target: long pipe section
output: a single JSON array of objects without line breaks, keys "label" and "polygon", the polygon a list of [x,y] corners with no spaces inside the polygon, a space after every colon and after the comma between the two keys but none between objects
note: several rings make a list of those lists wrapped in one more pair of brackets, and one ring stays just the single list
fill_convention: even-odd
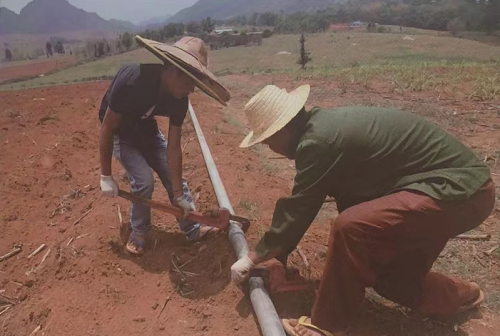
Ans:
[{"label": "long pipe section", "polygon": [[[285,336],[285,333],[275,308],[264,285],[264,280],[260,277],[251,277],[249,281],[250,298],[262,332],[263,336]],[[227,208],[234,215],[234,210],[231,204],[204,136],[197,118],[190,102],[189,105],[189,110],[192,121],[194,125],[209,175],[213,185],[220,208],[221,207]],[[248,245],[245,238],[244,234],[239,225],[231,222],[228,233],[228,237],[236,253],[238,259],[244,257],[249,251]]]}]

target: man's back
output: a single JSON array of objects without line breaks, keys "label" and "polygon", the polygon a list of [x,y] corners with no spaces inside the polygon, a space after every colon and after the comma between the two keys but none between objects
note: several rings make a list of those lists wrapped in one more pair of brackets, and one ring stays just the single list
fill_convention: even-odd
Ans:
[{"label": "man's back", "polygon": [[[324,155],[324,161],[329,162],[330,167],[322,180],[323,191],[350,205],[376,198],[401,189],[417,190],[437,199],[448,200],[466,199],[487,181],[490,175],[489,170],[465,145],[433,124],[413,114],[385,108],[361,107],[346,107],[333,110],[314,109],[307,125],[307,129],[301,140],[301,144],[310,142],[319,144],[320,149],[316,155]],[[297,161],[308,154],[304,151],[301,156],[301,150],[310,151],[311,145],[302,146],[298,146]],[[302,164],[297,162],[298,168]]]},{"label": "man's back", "polygon": [[170,117],[174,125],[181,126],[187,112],[188,98],[177,99],[168,94],[160,92],[160,78],[163,64],[139,64],[135,63],[126,65],[120,68],[103,98],[99,112],[99,119],[102,121],[108,107],[116,113],[122,115],[123,121],[119,131],[120,136],[129,137],[133,135],[147,134],[148,133],[156,134],[157,126],[154,117],[156,115]]}]

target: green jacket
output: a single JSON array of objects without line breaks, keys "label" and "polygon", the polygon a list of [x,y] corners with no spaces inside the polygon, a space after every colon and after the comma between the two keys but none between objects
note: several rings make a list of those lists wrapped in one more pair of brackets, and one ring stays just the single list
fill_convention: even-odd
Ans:
[{"label": "green jacket", "polygon": [[432,123],[413,114],[387,108],[363,107],[346,107],[333,110],[316,108],[312,110],[297,148],[295,162],[297,171],[291,196],[277,201],[271,228],[258,243],[255,251],[263,258],[272,250],[278,248],[289,253],[294,249],[316,216],[327,195],[335,198],[340,212],[351,206],[402,190],[415,190],[440,200],[451,201],[468,199],[472,195],[490,178],[489,168],[475,156],[473,152],[455,138]]}]

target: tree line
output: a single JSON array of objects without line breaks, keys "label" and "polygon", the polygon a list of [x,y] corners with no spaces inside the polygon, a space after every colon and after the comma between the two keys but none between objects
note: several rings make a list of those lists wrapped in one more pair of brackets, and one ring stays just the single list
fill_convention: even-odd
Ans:
[{"label": "tree line", "polygon": [[274,31],[278,33],[294,33],[307,32],[311,33],[325,31],[331,24],[346,23],[357,20],[385,25],[396,25],[426,29],[439,30],[443,31],[453,29],[476,31],[485,31],[490,33],[500,28],[500,0],[405,0],[401,1],[389,0],[373,3],[367,3],[361,0],[350,0],[316,12],[299,12],[291,14],[275,13],[276,12],[257,13],[247,16],[239,16],[225,21],[225,24],[236,25],[253,25],[274,27]]}]

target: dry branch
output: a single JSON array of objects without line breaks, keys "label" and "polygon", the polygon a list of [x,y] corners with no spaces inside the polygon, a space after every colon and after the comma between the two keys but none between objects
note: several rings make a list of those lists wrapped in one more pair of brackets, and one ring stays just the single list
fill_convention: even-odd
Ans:
[{"label": "dry branch", "polygon": [[7,296],[3,294],[0,294],[0,303],[4,303],[12,305],[14,305],[18,303],[18,300]]},{"label": "dry branch", "polygon": [[120,227],[122,227],[123,223],[123,217],[122,219],[121,209],[120,205],[117,205],[118,218],[119,220]]},{"label": "dry branch", "polygon": [[38,248],[31,253],[27,258],[30,259],[34,256],[36,255],[43,250],[46,246],[45,244],[41,244]]},{"label": "dry branch", "polygon": [[310,265],[305,254],[301,248],[299,247],[297,247],[297,251],[302,260],[304,264],[304,265],[309,272],[310,270]]},{"label": "dry branch", "polygon": [[497,245],[484,252],[485,255],[490,256],[492,255],[494,251],[498,249],[500,246],[500,245]]},{"label": "dry branch", "polygon": [[170,300],[170,296],[168,296],[165,301],[162,307],[162,308],[159,313],[158,317],[158,319],[164,310],[167,304]]},{"label": "dry branch", "polygon": [[42,259],[40,263],[36,268],[34,271],[35,272],[39,269],[50,253],[51,251],[51,249],[49,249],[46,253]]},{"label": "dry branch", "polygon": [[83,234],[76,237],[75,240],[76,240],[87,237],[87,236],[91,236],[90,235],[88,232],[87,234]]},{"label": "dry branch", "polygon": [[84,218],[94,209],[92,208],[90,209],[86,212],[78,219],[72,224],[75,225],[76,225]]},{"label": "dry branch", "polygon": [[71,243],[72,241],[73,243],[74,237],[71,237],[66,246],[69,246]]},{"label": "dry branch", "polygon": [[1,262],[10,258],[16,255],[22,251],[22,248],[20,247],[15,247],[13,250],[6,254],[0,257],[0,262]]},{"label": "dry branch", "polygon": [[4,314],[6,312],[14,306],[12,305],[10,305],[8,306],[0,312],[0,316]]},{"label": "dry branch", "polygon": [[490,234],[470,235],[472,234],[463,234],[455,237],[455,239],[459,239],[474,240],[488,240],[492,237],[491,236]]},{"label": "dry branch", "polygon": [[171,260],[172,263],[177,271],[180,275],[183,280],[188,284],[191,285],[187,279],[186,276],[183,271],[181,271],[173,260]]},{"label": "dry branch", "polygon": [[31,336],[35,335],[37,332],[41,330],[41,326],[38,326],[38,327],[34,329],[32,333],[29,335]]},{"label": "dry branch", "polygon": [[480,258],[476,255],[474,255],[474,257],[483,268],[486,268],[486,266]]}]

